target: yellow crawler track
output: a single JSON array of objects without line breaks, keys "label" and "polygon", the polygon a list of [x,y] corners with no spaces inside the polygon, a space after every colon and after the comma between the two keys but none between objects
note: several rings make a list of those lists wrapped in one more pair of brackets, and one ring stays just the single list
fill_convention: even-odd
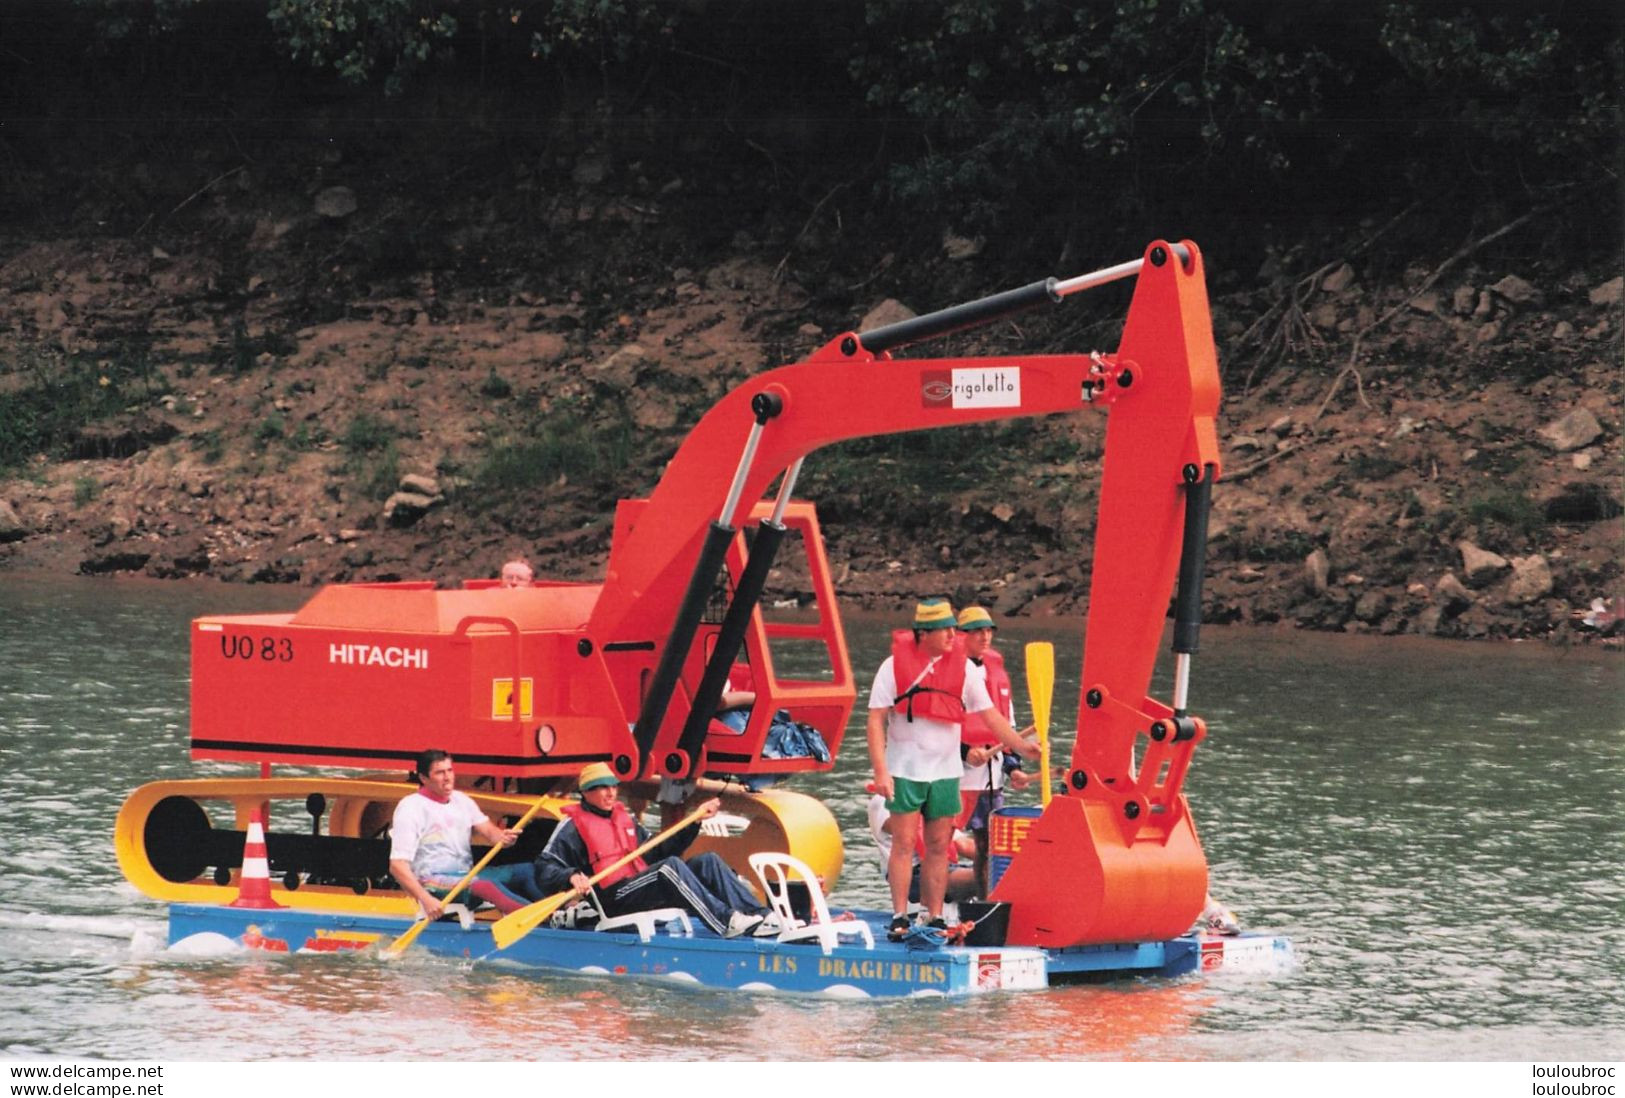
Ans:
[{"label": "yellow crawler track", "polygon": [[[305,800],[318,793],[326,802],[324,835],[344,839],[372,839],[384,836],[396,803],[417,787],[399,782],[329,777],[198,779],[154,782],[136,789],[121,807],[115,825],[115,851],[123,875],[144,894],[163,901],[206,904],[230,904],[238,894],[237,869],[224,885],[207,875],[176,881],[155,867],[148,843],[154,810],[176,798],[196,805],[208,822],[198,819],[196,836],[205,838],[217,827],[245,833],[253,812],[260,810],[270,829],[291,830],[285,819],[301,820],[292,830],[309,829]],[[776,789],[753,795],[720,789],[725,811],[751,820],[744,833],[724,838],[700,836],[689,853],[714,850],[738,870],[747,867],[749,854],[765,850],[789,851],[808,863],[833,889],[844,857],[838,826],[821,802],[801,794]],[[416,916],[416,904],[396,889],[371,889],[360,895],[346,886],[306,883],[290,891],[281,878],[272,878],[272,900],[287,907],[336,912]],[[536,801],[535,796],[464,789],[492,819],[518,818]],[[562,809],[575,802],[574,797],[548,796],[535,821],[558,821]]]}]

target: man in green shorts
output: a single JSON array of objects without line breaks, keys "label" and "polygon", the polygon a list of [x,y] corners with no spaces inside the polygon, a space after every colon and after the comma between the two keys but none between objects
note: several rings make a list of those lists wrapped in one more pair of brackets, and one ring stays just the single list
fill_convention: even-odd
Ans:
[{"label": "man in green shorts", "polygon": [[876,792],[884,796],[891,819],[892,843],[888,876],[894,914],[888,936],[898,941],[908,933],[907,894],[915,847],[924,832],[919,895],[929,926],[945,929],[942,912],[947,880],[948,850],[960,806],[959,785],[962,772],[959,744],[965,713],[977,713],[1008,748],[1028,758],[1037,757],[1037,745],[1020,737],[994,705],[981,675],[967,675],[967,660],[952,607],[943,599],[927,599],[917,604],[911,628],[893,631],[891,654],[877,671],[870,695],[867,736]]}]

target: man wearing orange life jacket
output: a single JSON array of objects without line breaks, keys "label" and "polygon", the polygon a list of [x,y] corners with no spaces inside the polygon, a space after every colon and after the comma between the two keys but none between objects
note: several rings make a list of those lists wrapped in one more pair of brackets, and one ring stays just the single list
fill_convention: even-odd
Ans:
[{"label": "man wearing orange life jacket", "polygon": [[891,848],[888,877],[894,915],[888,934],[895,941],[908,934],[907,895],[916,835],[923,829],[926,856],[921,860],[920,897],[928,924],[940,928],[947,881],[948,847],[960,807],[959,784],[963,769],[958,751],[965,714],[980,714],[1004,746],[1029,758],[1037,755],[1036,745],[1022,739],[994,707],[981,675],[968,675],[964,649],[957,639],[953,609],[944,599],[926,599],[917,605],[911,629],[894,631],[891,654],[877,671],[870,694],[867,737],[876,791],[885,797],[891,817]]},{"label": "man wearing orange life jacket", "polygon": [[[750,931],[778,932],[778,926],[766,926],[765,910],[722,858],[711,851],[685,861],[681,856],[699,833],[700,821],[696,821],[597,884],[597,893],[607,916],[678,906],[698,916],[719,936],[731,938]],[[582,770],[577,782],[582,802],[564,810],[564,817],[533,864],[537,887],[542,895],[589,888],[589,880],[649,840],[649,835],[619,800],[618,779],[605,763],[591,763]],[[709,819],[721,806],[714,797],[701,806]]]},{"label": "man wearing orange life jacket", "polygon": [[[998,735],[977,715],[968,715],[963,726],[961,753],[964,766],[960,784],[961,811],[955,826],[970,833],[975,843],[974,866],[978,896],[986,897],[988,890],[989,819],[992,812],[1003,806],[1003,787],[1007,779],[1012,790],[1025,790],[1031,779],[1021,768],[1019,756],[1002,751]],[[1002,656],[991,646],[997,628],[986,608],[972,606],[961,611],[957,619],[969,663],[968,674],[982,674],[995,708],[1012,723],[1014,715],[1011,687]],[[1025,737],[1036,732],[1031,725],[1020,732]]]}]

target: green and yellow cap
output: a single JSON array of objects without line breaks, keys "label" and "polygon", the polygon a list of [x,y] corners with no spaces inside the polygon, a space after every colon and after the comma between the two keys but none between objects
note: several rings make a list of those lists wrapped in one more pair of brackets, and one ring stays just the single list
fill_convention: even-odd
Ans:
[{"label": "green and yellow cap", "polygon": [[957,620],[959,630],[968,631],[983,629],[991,630],[997,628],[989,612],[984,608],[977,606],[969,606],[960,612]]},{"label": "green and yellow cap", "polygon": [[608,765],[602,762],[593,762],[583,768],[578,777],[578,788],[581,793],[606,785],[618,785],[620,781]]},{"label": "green and yellow cap", "polygon": [[913,623],[913,630],[928,631],[955,627],[954,610],[945,599],[934,598],[921,601],[916,605]]}]

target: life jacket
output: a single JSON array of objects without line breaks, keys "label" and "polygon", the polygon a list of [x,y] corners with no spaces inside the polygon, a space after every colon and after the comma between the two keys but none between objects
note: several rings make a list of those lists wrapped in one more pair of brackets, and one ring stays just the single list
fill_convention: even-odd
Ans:
[{"label": "life jacket", "polygon": [[891,650],[896,698],[895,708],[911,722],[916,714],[959,726],[966,719],[962,698],[967,663],[961,638],[956,637],[953,647],[932,665],[915,641],[911,628],[893,631]]},{"label": "life jacket", "polygon": [[[608,819],[578,804],[564,807],[561,812],[573,821],[585,844],[591,868],[590,876],[595,876],[604,868],[619,860],[639,846],[635,821],[624,805],[617,801]],[[641,872],[648,867],[640,856],[600,881],[599,886],[610,885]]]},{"label": "life jacket", "polygon": [[[1010,722],[1013,713],[1011,685],[1002,655],[989,647],[984,653],[981,662],[986,671],[986,685],[995,709]],[[998,736],[980,713],[966,714],[962,728],[962,743],[973,746],[988,746],[1000,743]]]}]

